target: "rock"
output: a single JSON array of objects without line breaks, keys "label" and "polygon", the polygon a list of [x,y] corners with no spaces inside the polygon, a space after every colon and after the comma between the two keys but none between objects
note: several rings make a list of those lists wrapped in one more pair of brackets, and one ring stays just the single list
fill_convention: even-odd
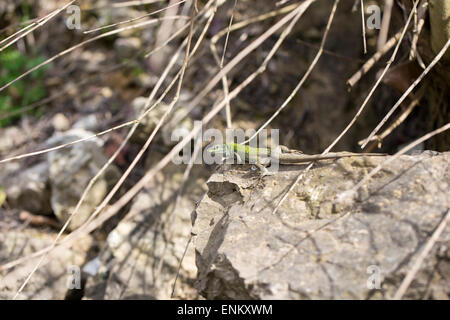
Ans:
[{"label": "rock", "polygon": [[97,118],[95,114],[90,114],[90,115],[83,117],[79,119],[73,124],[72,128],[77,129],[82,129],[90,131],[95,131],[98,129],[99,125]]},{"label": "rock", "polygon": [[[61,248],[52,252],[33,276],[17,299],[30,299],[39,300],[56,299],[60,300],[64,299],[69,290],[67,285],[71,277],[74,273],[70,271],[81,267],[86,259],[86,253],[92,244],[92,238],[88,236],[77,242],[70,249],[66,248]],[[20,231],[14,230],[0,232],[0,264],[25,256],[51,245],[56,237],[56,233],[43,233],[33,229],[25,229]],[[9,270],[0,272],[0,300],[11,299],[38,262],[40,258],[38,257],[27,261]]]},{"label": "rock", "polygon": [[[177,208],[173,208],[179,190],[185,166],[177,166],[172,164],[167,167],[152,180],[147,187],[136,196],[128,214],[131,218],[122,220],[108,236],[107,240],[108,246],[105,252],[100,257],[101,265],[94,268],[88,268],[98,270],[97,274],[87,280],[85,299],[169,299],[171,294],[173,282],[190,234],[191,226],[190,214],[194,208],[195,202],[204,192],[204,169],[195,167],[191,173],[192,180],[185,188],[185,192],[179,201]],[[192,246],[190,246],[183,261],[176,289],[176,298],[197,298],[196,290],[192,286],[196,271]]]},{"label": "rock", "polygon": [[14,208],[17,208],[28,211],[35,214],[51,214],[52,210],[50,203],[49,169],[47,162],[43,162],[27,169],[10,180],[6,187],[7,200],[10,206]]},{"label": "rock", "polygon": [[118,38],[114,43],[114,47],[120,57],[125,58],[129,58],[136,54],[141,47],[141,42],[140,38],[134,37],[130,37],[126,38]]},{"label": "rock", "polygon": [[96,114],[102,111],[102,110],[111,108],[110,104],[114,103],[115,99],[114,98],[114,94],[109,87],[103,87],[99,90],[99,94],[96,94],[91,97],[89,97],[85,100],[81,101],[75,100],[74,103],[78,111],[83,114],[84,113]]},{"label": "rock", "polygon": [[[193,229],[198,272],[196,286],[201,294],[208,299],[388,299],[392,297],[424,246],[450,207],[450,177],[449,173],[450,153],[424,153],[414,156],[402,156],[389,164],[381,171],[359,192],[357,201],[351,207],[339,209],[333,205],[335,197],[358,182],[386,157],[347,158],[315,164],[302,178],[275,215],[271,211],[305,166],[282,166],[278,172],[261,180],[246,166],[238,166],[226,171],[224,166],[208,180],[208,194],[200,202],[193,215],[195,222]],[[415,299],[448,299],[450,284],[449,246],[450,228],[446,228],[424,262],[404,298]],[[369,284],[377,285],[378,278],[381,289],[369,289]]]},{"label": "rock", "polygon": [[57,113],[52,119],[52,124],[55,130],[58,131],[65,131],[69,129],[70,127],[70,122],[65,115],[61,113]]},{"label": "rock", "polygon": [[27,140],[27,138],[23,131],[19,127],[13,126],[12,127],[2,128],[0,128],[0,153],[6,153],[17,148]]},{"label": "rock", "polygon": [[[103,141],[98,138],[94,138],[50,153],[48,154],[47,158],[49,165],[51,193],[51,205],[54,213],[63,224],[66,221],[73,211],[89,182],[98,172],[107,160],[106,156],[102,152]],[[96,207],[102,201],[108,190],[118,179],[120,175],[118,169],[114,166],[110,166],[100,177],[94,184],[86,197],[77,214],[69,225],[69,229],[72,230],[85,222]],[[80,139],[92,136],[94,133],[79,129],[73,129],[63,134],[56,135],[50,138],[46,143],[50,146],[64,144]]]},{"label": "rock", "polygon": [[83,50],[79,55],[78,57],[83,69],[89,72],[97,72],[104,67],[103,64],[107,59],[106,54],[103,52],[99,50]]},{"label": "rock", "polygon": [[134,80],[139,87],[148,88],[153,88],[156,84],[158,80],[158,77],[144,73],[139,73]]}]

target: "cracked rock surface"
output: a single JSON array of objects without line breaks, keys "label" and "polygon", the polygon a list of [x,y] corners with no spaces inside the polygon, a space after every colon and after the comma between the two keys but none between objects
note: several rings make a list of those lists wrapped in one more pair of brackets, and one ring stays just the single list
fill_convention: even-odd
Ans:
[{"label": "cracked rock surface", "polygon": [[[424,152],[413,156],[405,155],[390,163],[361,189],[356,200],[350,207],[339,208],[333,204],[337,195],[353,186],[386,157],[354,157],[316,163],[310,171],[305,172],[297,185],[275,215],[271,212],[288,188],[306,166],[281,166],[279,172],[261,179],[248,166],[221,167],[207,182],[208,192],[199,203],[193,215],[195,221],[193,231],[198,271],[196,287],[203,296],[209,299],[383,299],[392,297],[423,247],[450,207],[450,152],[441,153]],[[450,274],[449,253],[450,230],[448,226],[425,260],[404,298],[417,299],[448,299],[450,288]]]}]

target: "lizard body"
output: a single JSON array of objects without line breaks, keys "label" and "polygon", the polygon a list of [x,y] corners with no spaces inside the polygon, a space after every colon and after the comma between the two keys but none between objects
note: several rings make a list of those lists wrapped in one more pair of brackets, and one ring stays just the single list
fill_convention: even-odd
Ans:
[{"label": "lizard body", "polygon": [[238,163],[251,163],[257,165],[265,174],[267,170],[264,167],[268,165],[273,161],[277,161],[281,164],[302,164],[315,161],[344,158],[344,157],[363,156],[380,156],[385,154],[369,153],[360,153],[340,152],[328,153],[323,155],[319,154],[312,155],[304,154],[299,151],[289,149],[283,146],[280,146],[274,150],[267,148],[257,148],[235,143],[227,143],[225,144],[219,144],[212,147],[209,152],[222,155],[222,159],[227,159],[236,156]]}]

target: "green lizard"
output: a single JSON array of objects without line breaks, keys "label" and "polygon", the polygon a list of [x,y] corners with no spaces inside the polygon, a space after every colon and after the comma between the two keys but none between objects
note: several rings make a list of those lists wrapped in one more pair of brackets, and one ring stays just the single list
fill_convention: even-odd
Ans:
[{"label": "green lizard", "polygon": [[333,159],[356,156],[379,156],[385,154],[369,153],[359,153],[341,152],[311,155],[304,154],[300,151],[290,149],[284,146],[279,146],[274,150],[267,148],[257,148],[235,143],[228,143],[224,144],[217,144],[207,150],[213,154],[218,154],[222,155],[222,160],[229,159],[235,156],[238,164],[247,163],[255,164],[261,171],[263,175],[267,175],[269,173],[266,167],[274,161],[281,164],[303,164],[313,161]]}]

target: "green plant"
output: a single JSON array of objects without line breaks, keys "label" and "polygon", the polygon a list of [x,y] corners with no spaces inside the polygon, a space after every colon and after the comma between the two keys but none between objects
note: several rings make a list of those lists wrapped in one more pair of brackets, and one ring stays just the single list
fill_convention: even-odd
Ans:
[{"label": "green plant", "polygon": [[[38,101],[46,96],[45,86],[43,80],[47,68],[41,68],[29,74],[30,76],[16,82],[7,88],[0,96],[0,127],[10,124],[15,119],[20,118],[21,114],[12,115],[4,119],[1,119],[3,115],[16,111],[23,107]],[[24,72],[34,67],[44,61],[44,57],[38,56],[30,57],[23,55],[20,51],[11,49],[0,53],[0,86],[2,86],[18,77]],[[29,110],[28,114],[40,115],[40,109]]]}]

